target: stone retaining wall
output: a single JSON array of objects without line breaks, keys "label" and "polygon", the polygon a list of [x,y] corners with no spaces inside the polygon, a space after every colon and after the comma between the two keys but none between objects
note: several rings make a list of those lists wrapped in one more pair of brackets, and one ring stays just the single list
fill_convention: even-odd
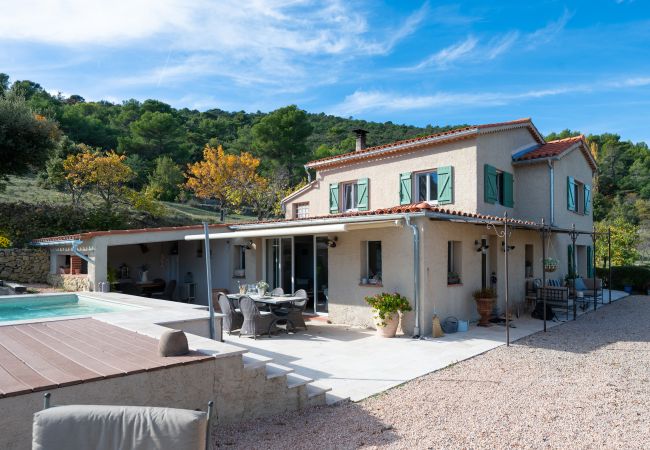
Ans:
[{"label": "stone retaining wall", "polygon": [[53,287],[60,288],[66,291],[72,291],[76,292],[81,291],[91,291],[91,285],[90,280],[87,275],[53,274],[47,274],[47,283]]},{"label": "stone retaining wall", "polygon": [[47,250],[43,249],[0,249],[0,279],[10,281],[21,283],[41,283],[46,282],[50,267],[49,254]]}]

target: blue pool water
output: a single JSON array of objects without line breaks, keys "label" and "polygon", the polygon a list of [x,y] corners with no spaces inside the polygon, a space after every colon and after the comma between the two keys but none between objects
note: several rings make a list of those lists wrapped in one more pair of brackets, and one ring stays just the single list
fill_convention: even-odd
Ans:
[{"label": "blue pool water", "polygon": [[83,315],[90,315],[131,310],[135,308],[125,305],[93,299],[74,294],[41,295],[23,295],[0,298],[0,323],[10,321]]}]

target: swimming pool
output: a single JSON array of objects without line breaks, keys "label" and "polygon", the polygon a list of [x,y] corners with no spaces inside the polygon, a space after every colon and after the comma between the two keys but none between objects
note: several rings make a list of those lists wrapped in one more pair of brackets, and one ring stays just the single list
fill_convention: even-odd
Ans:
[{"label": "swimming pool", "polygon": [[42,318],[50,318],[70,316],[85,316],[105,313],[135,310],[140,308],[124,304],[90,298],[82,295],[68,293],[46,295],[42,294],[30,295],[8,296],[0,299],[0,323],[4,322],[22,320],[30,320]]}]

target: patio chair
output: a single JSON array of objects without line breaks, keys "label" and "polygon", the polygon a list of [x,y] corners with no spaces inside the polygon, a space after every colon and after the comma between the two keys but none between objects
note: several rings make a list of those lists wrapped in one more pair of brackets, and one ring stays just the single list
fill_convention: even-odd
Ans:
[{"label": "patio chair", "polygon": [[46,392],[44,409],[34,414],[33,423],[32,450],[61,449],[83,449],[106,450],[133,449],[182,449],[205,450],[213,448],[211,440],[211,422],[213,407],[213,401],[208,402],[207,412],[172,408],[131,406],[84,405],[70,405],[50,407],[50,394]]},{"label": "patio chair", "polygon": [[240,299],[240,308],[244,319],[241,327],[239,336],[246,335],[252,335],[255,340],[257,336],[263,334],[264,332],[271,337],[271,331],[279,317],[271,312],[265,311],[260,311],[254,300],[247,296],[242,296]]},{"label": "patio chair", "polygon": [[224,331],[226,331],[229,335],[236,330],[241,330],[244,321],[244,317],[241,312],[235,308],[232,302],[225,294],[221,293],[218,300],[221,311],[224,316],[222,320],[222,326]]},{"label": "patio chair", "polygon": [[177,283],[176,280],[172,280],[166,284],[164,291],[160,292],[154,292],[150,295],[155,298],[158,298],[166,300],[173,301],[174,291],[175,293]]},{"label": "patio chair", "polygon": [[298,327],[301,328],[308,329],[304,320],[303,313],[305,310],[308,299],[307,293],[304,289],[300,289],[294,293],[294,297],[298,297],[303,300],[294,301],[288,313],[287,318],[291,325],[294,329]]},{"label": "patio chair", "polygon": [[[540,287],[538,302],[542,302],[545,298],[547,306],[548,304],[553,308],[565,309],[567,321],[569,319],[570,307],[576,303],[571,302],[569,296],[569,287],[547,286],[541,288]],[[574,312],[574,320],[575,318],[575,310]]]},{"label": "patio chair", "polygon": [[586,288],[584,295],[589,297],[593,299],[594,293],[594,289],[596,293],[596,299],[602,301],[603,295],[603,283],[602,279],[598,278],[595,279],[595,285],[593,278],[586,278],[583,280]]},{"label": "patio chair", "polygon": [[270,294],[272,296],[280,296],[284,295],[284,290],[280,287],[273,289]]}]

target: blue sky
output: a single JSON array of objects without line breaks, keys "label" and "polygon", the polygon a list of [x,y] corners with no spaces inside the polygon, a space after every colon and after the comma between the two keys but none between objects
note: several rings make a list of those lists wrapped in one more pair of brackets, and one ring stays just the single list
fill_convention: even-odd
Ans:
[{"label": "blue sky", "polygon": [[440,2],[436,1],[245,0],[119,0],[90,2],[83,0],[0,0],[0,70],[15,79],[32,79],[50,91],[81,95],[89,100],[160,99],[181,108],[269,111],[292,102],[311,112],[323,112],[371,120],[420,125],[483,123],[531,116],[543,133],[569,128],[589,133],[616,132],[626,139],[650,141],[648,122],[650,102],[650,5],[644,0],[599,0],[566,2],[549,0]]}]

